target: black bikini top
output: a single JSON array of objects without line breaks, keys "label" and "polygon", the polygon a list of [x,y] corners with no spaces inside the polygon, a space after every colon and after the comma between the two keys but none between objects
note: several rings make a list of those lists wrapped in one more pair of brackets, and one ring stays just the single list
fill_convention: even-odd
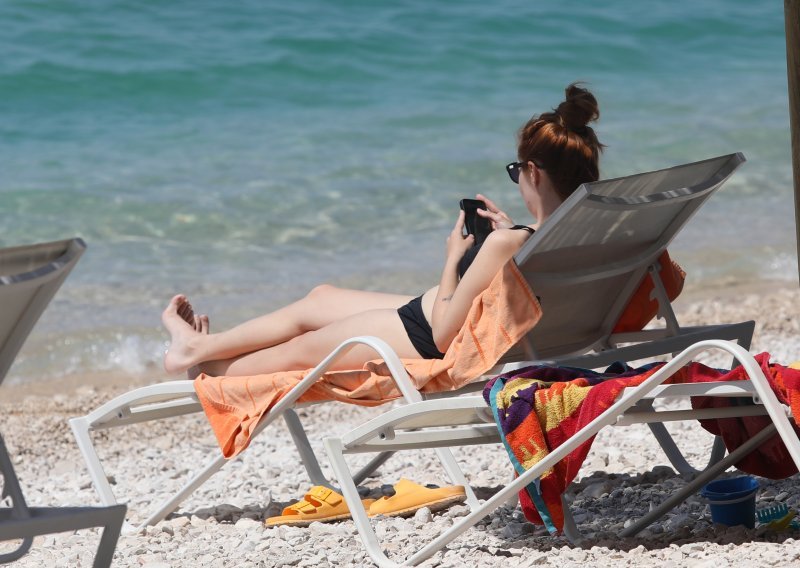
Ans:
[{"label": "black bikini top", "polygon": [[[459,279],[463,278],[465,273],[476,257],[483,243],[483,242],[475,244],[467,250],[463,257],[459,261],[457,268]],[[531,235],[536,231],[533,229],[525,225],[515,225],[509,229],[516,230],[527,230]]]}]

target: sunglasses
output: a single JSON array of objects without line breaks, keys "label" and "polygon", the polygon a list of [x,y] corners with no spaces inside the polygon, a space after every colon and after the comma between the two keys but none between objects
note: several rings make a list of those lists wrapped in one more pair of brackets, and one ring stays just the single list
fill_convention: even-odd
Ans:
[{"label": "sunglasses", "polygon": [[[506,165],[506,170],[510,178],[515,184],[519,184],[519,180],[520,172],[527,166],[527,161],[525,162],[513,162]],[[541,168],[541,167],[537,162],[533,162],[536,167]]]}]

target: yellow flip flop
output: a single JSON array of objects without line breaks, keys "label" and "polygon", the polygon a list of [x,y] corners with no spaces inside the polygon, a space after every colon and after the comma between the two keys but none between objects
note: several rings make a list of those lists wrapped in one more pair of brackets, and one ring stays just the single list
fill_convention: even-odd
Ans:
[{"label": "yellow flip flop", "polygon": [[438,488],[428,488],[403,478],[395,486],[395,495],[388,497],[383,497],[375,501],[369,508],[369,517],[381,515],[388,516],[410,516],[423,507],[427,507],[433,512],[444,509],[452,505],[466,500],[466,494],[463,486],[449,486]]},{"label": "yellow flip flop", "polygon": [[[314,522],[330,522],[352,518],[343,496],[327,487],[321,486],[314,486],[304,495],[304,499],[284,508],[280,516],[268,518],[265,522],[266,527],[273,527],[282,525],[297,526],[307,526]],[[375,500],[373,499],[365,499],[361,501],[366,510]]]}]

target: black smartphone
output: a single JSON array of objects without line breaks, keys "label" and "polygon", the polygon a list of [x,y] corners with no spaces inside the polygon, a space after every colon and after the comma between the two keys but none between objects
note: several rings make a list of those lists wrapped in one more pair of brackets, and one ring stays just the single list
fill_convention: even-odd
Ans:
[{"label": "black smartphone", "polygon": [[482,200],[470,199],[462,199],[460,202],[460,207],[465,213],[465,227],[467,234],[474,235],[476,244],[482,243],[488,235],[493,230],[491,224],[490,220],[481,216],[477,213],[477,209],[486,209],[486,204]]}]

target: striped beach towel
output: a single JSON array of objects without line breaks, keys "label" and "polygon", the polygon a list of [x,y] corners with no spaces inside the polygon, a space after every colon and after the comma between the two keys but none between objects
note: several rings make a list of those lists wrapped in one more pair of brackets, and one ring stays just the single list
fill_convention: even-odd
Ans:
[{"label": "striped beach towel", "polygon": [[[617,362],[602,373],[584,369],[562,367],[532,366],[499,376],[488,383],[484,390],[484,397],[492,409],[510,459],[518,475],[528,470],[613,404],[624,388],[637,386],[662,367],[665,363],[654,363],[635,369]],[[544,525],[553,533],[563,530],[564,516],[561,495],[576,476],[591,447],[594,438],[590,438],[533,483],[520,492],[520,501],[526,518],[532,522]],[[776,480],[798,472],[778,434],[735,465],[739,470]],[[795,418],[800,417],[800,371],[769,362],[769,353],[762,353],[756,357],[779,400],[789,405]],[[704,428],[715,435],[721,435],[728,449],[732,451],[771,422],[767,416],[699,421]],[[741,366],[729,371],[713,369],[699,363],[691,363],[679,371],[665,383],[680,383],[747,380],[747,376]],[[708,408],[735,404],[737,400],[709,397],[692,398],[692,408]]]}]

